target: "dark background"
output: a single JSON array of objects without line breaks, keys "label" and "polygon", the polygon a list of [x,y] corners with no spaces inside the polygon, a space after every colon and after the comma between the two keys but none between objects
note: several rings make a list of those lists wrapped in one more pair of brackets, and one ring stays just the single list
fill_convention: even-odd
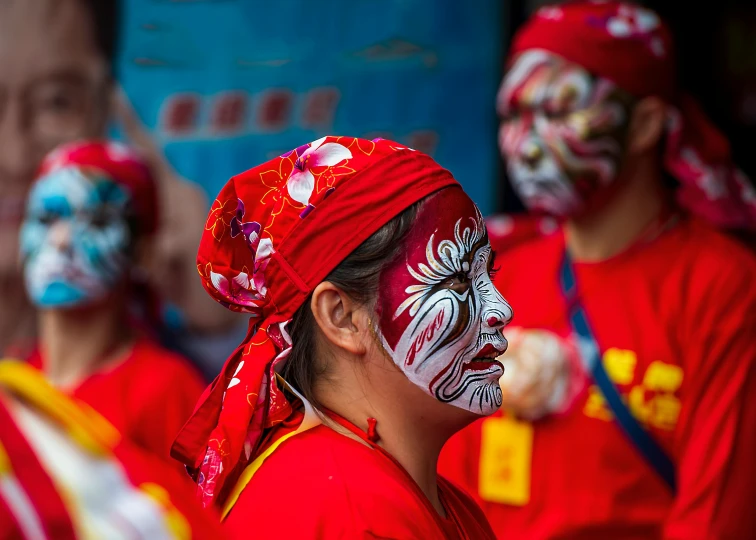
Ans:
[{"label": "dark background", "polygon": [[[675,40],[680,86],[698,99],[715,124],[726,134],[731,144],[735,161],[753,182],[756,177],[756,0],[717,0],[702,2],[648,1],[638,3],[653,9],[663,17],[671,27]],[[503,19],[507,45],[514,32],[538,6],[553,2],[534,0],[515,0],[507,3]],[[502,196],[498,198],[501,212],[521,212],[523,207],[507,182],[501,182]],[[501,178],[507,178],[501,162]]]}]

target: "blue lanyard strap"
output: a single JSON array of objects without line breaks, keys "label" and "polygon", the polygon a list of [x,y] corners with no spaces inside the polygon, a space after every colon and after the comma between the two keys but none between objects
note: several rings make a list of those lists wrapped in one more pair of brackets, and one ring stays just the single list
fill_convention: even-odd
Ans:
[{"label": "blue lanyard strap", "polygon": [[614,384],[610,380],[601,360],[600,350],[590,327],[586,313],[576,294],[577,284],[571,259],[566,250],[560,271],[560,285],[568,305],[570,325],[580,341],[580,349],[584,364],[591,374],[594,381],[601,391],[617,422],[624,433],[646,460],[670,488],[676,494],[676,476],[674,464],[666,453],[630,412]]}]

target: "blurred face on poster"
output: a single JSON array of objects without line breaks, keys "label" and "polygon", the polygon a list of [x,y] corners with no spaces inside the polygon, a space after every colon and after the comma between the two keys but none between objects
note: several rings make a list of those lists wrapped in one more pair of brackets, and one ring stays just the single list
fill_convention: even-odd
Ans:
[{"label": "blurred face on poster", "polygon": [[107,60],[97,45],[91,16],[82,0],[7,0],[0,3],[0,134],[0,277],[18,271],[18,238],[27,196],[36,168],[44,155],[58,144],[84,137],[95,137],[103,134],[106,122],[110,80]]}]

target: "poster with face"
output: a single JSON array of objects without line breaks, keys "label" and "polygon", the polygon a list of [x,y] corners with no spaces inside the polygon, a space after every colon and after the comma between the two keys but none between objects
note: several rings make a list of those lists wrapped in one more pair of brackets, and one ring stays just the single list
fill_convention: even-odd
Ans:
[{"label": "poster with face", "polygon": [[40,308],[70,308],[86,306],[103,298],[121,281],[129,267],[132,233],[128,217],[130,210],[130,196],[126,190],[97,169],[87,169],[71,166],[54,170],[35,183],[29,198],[26,216],[20,232],[25,284],[30,298]]},{"label": "poster with face", "polygon": [[422,205],[400,256],[381,273],[377,310],[379,315],[378,332],[387,350],[396,364],[410,380],[438,400],[483,415],[491,414],[501,405],[502,399],[498,380],[503,372],[502,365],[496,358],[505,351],[507,344],[501,330],[512,319],[512,309],[490,281],[494,260],[483,220],[478,208],[460,188],[447,188],[428,198]]},{"label": "poster with face", "polygon": [[610,81],[592,76],[578,65],[570,63],[553,54],[538,49],[522,53],[515,61],[502,83],[497,100],[497,106],[501,119],[499,142],[513,187],[528,208],[558,216],[571,216],[579,213],[595,193],[615,180],[621,162],[633,98]]},{"label": "poster with face", "polygon": [[[83,2],[52,0],[31,0],[27,2],[0,2],[0,65],[4,66],[0,74],[0,280],[17,280],[19,235],[26,199],[36,171],[44,155],[60,144],[78,139],[102,135],[107,115],[109,68],[92,35],[87,20],[88,14]],[[13,291],[4,291],[5,296]]]}]

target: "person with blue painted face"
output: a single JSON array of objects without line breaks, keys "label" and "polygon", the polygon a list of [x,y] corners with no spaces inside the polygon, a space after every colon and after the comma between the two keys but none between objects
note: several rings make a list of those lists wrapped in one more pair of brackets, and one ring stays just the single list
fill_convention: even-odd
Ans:
[{"label": "person with blue painted face", "polygon": [[153,242],[156,247],[146,270],[152,283],[161,289],[175,341],[181,341],[184,352],[191,348],[195,357],[213,370],[206,349],[221,348],[223,357],[233,349],[239,332],[227,311],[209,300],[196,279],[195,255],[209,203],[207,196],[198,184],[179,175],[167,160],[161,146],[144,124],[151,123],[131,107],[125,93],[120,91],[115,77],[122,9],[120,0],[0,0],[0,177],[0,351],[0,355],[25,358],[35,346],[37,335],[35,310],[20,282],[19,240],[25,205],[36,171],[45,155],[59,145],[86,138],[104,137],[110,127],[119,127],[129,143],[140,150],[154,172],[163,205],[161,225]]},{"label": "person with blue painted face", "polygon": [[95,408],[128,438],[165,459],[175,434],[191,412],[204,384],[186,360],[160,347],[152,338],[151,317],[156,315],[154,294],[149,293],[139,270],[148,257],[150,241],[158,225],[158,197],[151,171],[140,156],[125,146],[111,142],[85,141],[60,147],[45,158],[29,195],[25,217],[19,235],[25,287],[29,297],[38,309],[39,345],[28,361],[43,372],[53,385]]},{"label": "person with blue painted face", "polygon": [[129,269],[132,234],[129,224],[129,196],[124,188],[95,172],[89,174],[75,167],[58,169],[43,177],[36,185],[31,195],[28,208],[29,218],[25,223],[21,237],[21,246],[25,257],[24,276],[29,295],[36,305],[43,308],[73,308],[102,301],[122,282],[125,274]]}]

